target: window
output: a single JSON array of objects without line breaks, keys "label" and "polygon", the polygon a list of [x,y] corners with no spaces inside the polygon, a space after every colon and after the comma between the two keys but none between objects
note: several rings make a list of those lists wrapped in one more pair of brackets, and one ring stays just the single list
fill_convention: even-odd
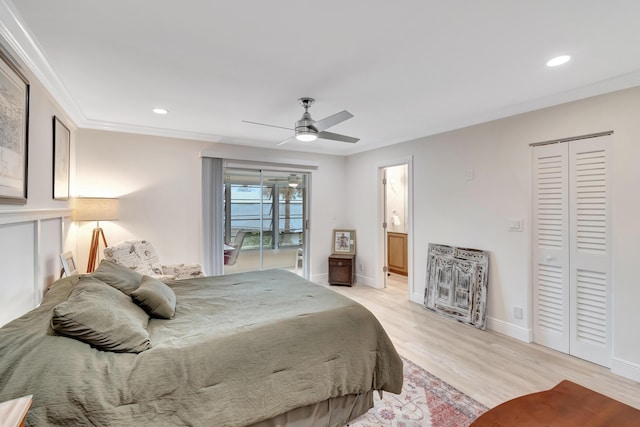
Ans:
[{"label": "window", "polygon": [[261,177],[259,171],[252,171],[237,169],[226,169],[225,174],[225,243],[232,244],[238,231],[243,230],[248,232],[245,238],[242,248],[244,250],[260,248],[260,244],[265,248],[276,249],[290,247],[300,247],[303,243],[304,205],[305,192],[304,183],[304,177],[293,174],[278,172],[263,172]]}]

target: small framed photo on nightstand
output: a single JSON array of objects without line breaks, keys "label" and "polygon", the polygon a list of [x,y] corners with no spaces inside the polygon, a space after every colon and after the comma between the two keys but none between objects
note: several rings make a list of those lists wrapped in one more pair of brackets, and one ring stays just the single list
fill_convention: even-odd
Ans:
[{"label": "small framed photo on nightstand", "polygon": [[64,273],[68,277],[78,273],[75,261],[72,252],[68,251],[60,255]]}]

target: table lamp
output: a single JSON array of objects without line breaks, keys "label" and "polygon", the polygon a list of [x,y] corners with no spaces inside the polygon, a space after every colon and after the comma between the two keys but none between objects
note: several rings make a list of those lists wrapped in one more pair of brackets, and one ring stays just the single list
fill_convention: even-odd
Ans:
[{"label": "table lamp", "polygon": [[95,270],[99,252],[99,242],[101,238],[106,248],[108,245],[103,231],[100,227],[100,221],[110,221],[118,219],[118,198],[111,198],[84,197],[75,199],[73,215],[74,221],[96,221],[98,225],[93,229],[91,242],[89,250],[89,258],[87,266],[87,274]]}]

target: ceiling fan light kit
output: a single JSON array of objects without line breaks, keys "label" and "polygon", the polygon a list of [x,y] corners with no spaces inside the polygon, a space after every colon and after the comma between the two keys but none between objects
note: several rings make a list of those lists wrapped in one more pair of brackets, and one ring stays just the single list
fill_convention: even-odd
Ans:
[{"label": "ceiling fan light kit", "polygon": [[[293,140],[297,140],[303,142],[309,142],[314,141],[319,138],[324,139],[352,143],[356,143],[360,139],[352,137],[324,131],[327,129],[353,117],[353,115],[345,110],[327,117],[318,121],[313,120],[308,110],[315,100],[313,98],[303,97],[298,100],[301,105],[305,110],[301,118],[295,122],[294,135],[277,145],[282,145]],[[243,120],[243,122],[253,124],[281,128],[285,127]]]},{"label": "ceiling fan light kit", "polygon": [[295,137],[298,141],[305,142],[309,142],[313,141],[317,139],[317,135],[313,133],[305,131],[299,131],[301,132],[297,132]]}]

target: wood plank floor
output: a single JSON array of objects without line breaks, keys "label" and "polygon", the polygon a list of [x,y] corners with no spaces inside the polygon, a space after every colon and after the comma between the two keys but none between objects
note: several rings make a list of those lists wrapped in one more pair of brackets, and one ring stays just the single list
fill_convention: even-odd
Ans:
[{"label": "wood plank floor", "polygon": [[407,283],[394,279],[392,274],[386,289],[375,289],[365,285],[356,285],[352,287],[334,286],[328,287],[364,305],[377,317],[389,335],[400,354],[487,406],[493,407],[507,400],[523,395],[552,388],[562,380],[567,379],[640,409],[640,383],[612,374],[608,369],[535,344],[528,344],[489,330],[484,331],[435,314],[418,304],[408,301]]}]

